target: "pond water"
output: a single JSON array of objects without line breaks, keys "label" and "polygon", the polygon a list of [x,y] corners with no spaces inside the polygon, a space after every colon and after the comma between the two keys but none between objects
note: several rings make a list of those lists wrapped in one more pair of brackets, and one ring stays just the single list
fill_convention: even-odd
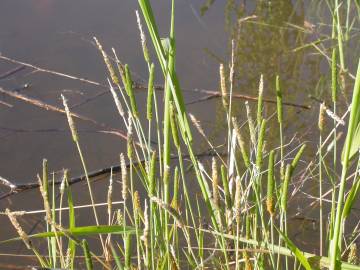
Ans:
[{"label": "pond water", "polygon": [[[228,63],[231,39],[236,40],[235,93],[256,96],[260,74],[264,75],[266,98],[274,99],[275,74],[279,74],[283,85],[285,101],[305,105],[312,108],[286,107],[286,137],[289,142],[296,132],[297,142],[309,140],[309,149],[317,148],[317,131],[310,129],[317,126],[318,103],[308,95],[330,101],[329,63],[323,53],[329,54],[331,30],[331,16],[325,4],[319,4],[315,1],[243,1],[235,8],[231,5],[232,1],[215,1],[206,11],[202,8],[205,1],[176,0],[177,70],[187,103],[191,103],[205,96],[194,89],[217,90],[219,85],[218,72],[219,62]],[[106,84],[107,71],[92,38],[97,37],[107,52],[114,48],[122,62],[128,63],[138,83],[147,82],[147,69],[142,54],[135,14],[138,4],[133,0],[80,0],[76,1],[32,0],[2,0],[0,6],[0,55],[43,68]],[[72,142],[66,118],[61,114],[45,110],[1,93],[0,100],[9,105],[0,105],[0,176],[18,183],[36,182],[36,174],[40,172],[43,158],[48,159],[51,171],[60,172],[64,168],[68,168],[72,177],[82,174],[81,164],[75,146]],[[42,72],[27,67],[0,81],[1,88],[35,98],[52,105],[63,107],[59,94],[64,94],[68,99],[73,111],[102,123],[108,128],[124,130],[109,92],[92,99],[106,88]],[[118,154],[126,150],[126,142],[120,137],[100,132],[104,128],[92,123],[77,121],[86,162],[90,171],[118,164]],[[224,143],[223,133],[226,127],[220,101],[215,99],[203,102],[198,102],[188,105],[189,110],[200,119],[210,139],[218,144]],[[0,200],[0,212],[7,208],[33,210],[42,208],[37,191],[30,191]],[[345,56],[348,72],[354,74],[357,60],[355,56],[359,54],[357,22],[350,33]],[[163,36],[168,32],[170,1],[152,1],[158,25]],[[0,240],[16,235],[6,219],[0,215]],[[29,264],[29,259],[4,256],[0,254],[0,269],[11,263]],[[350,97],[353,79],[346,74],[342,101],[344,105]],[[0,253],[25,252],[21,244],[13,244],[6,246],[0,245]],[[0,75],[20,66],[0,58]],[[235,100],[234,110],[241,120],[245,120],[243,100]],[[100,180],[95,184],[99,200],[107,190]],[[145,112],[145,92],[139,89],[140,111]],[[39,222],[37,217],[26,220],[29,231]],[[268,116],[275,112],[276,107],[268,103],[265,110]],[[273,131],[270,124],[269,140],[278,138],[277,131]],[[80,184],[75,189],[79,197],[85,196]],[[206,147],[206,143],[201,143],[198,148],[201,153]],[[325,39],[322,43],[309,44],[320,39]],[[8,190],[0,186],[0,192],[4,193]],[[27,83],[29,87],[21,89]]]}]

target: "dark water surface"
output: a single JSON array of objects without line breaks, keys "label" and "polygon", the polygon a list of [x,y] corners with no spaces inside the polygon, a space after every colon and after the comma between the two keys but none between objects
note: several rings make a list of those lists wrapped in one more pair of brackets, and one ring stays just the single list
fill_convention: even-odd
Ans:
[{"label": "dark water surface", "polygon": [[[331,33],[331,20],[326,4],[319,7],[315,1],[264,1],[247,1],[245,6],[236,10],[223,1],[216,1],[202,17],[199,9],[204,1],[176,0],[177,71],[184,90],[201,89],[217,90],[218,86],[218,67],[220,61],[228,62],[229,56],[230,39],[234,39],[236,43],[236,93],[256,96],[260,74],[264,74],[266,98],[274,98],[275,75],[279,74],[283,83],[285,101],[313,106],[310,110],[288,107],[285,112],[287,141],[296,133],[301,140],[310,140],[310,149],[314,150],[317,146],[317,133],[309,129],[317,125],[318,103],[307,96],[312,95],[329,101],[329,65],[327,59],[318,51],[322,50],[329,55],[330,40],[318,45],[318,49],[311,45],[303,46],[319,39],[326,39]],[[100,54],[92,43],[92,37],[96,36],[109,53],[114,46],[120,59],[129,65],[137,82],[147,82],[147,70],[142,54],[135,14],[138,4],[133,0],[79,0],[75,1],[27,0],[2,0],[0,4],[0,54],[44,68],[69,74],[105,84],[107,73]],[[72,142],[66,119],[63,115],[41,109],[1,94],[0,100],[12,104],[11,108],[0,104],[0,176],[18,183],[35,182],[37,173],[41,171],[42,158],[48,158],[51,171],[59,172],[64,168],[70,169],[71,177],[83,173],[76,148]],[[61,92],[68,98],[71,107],[105,90],[104,88],[57,76],[34,71],[29,67],[15,74],[0,81],[0,87],[9,90],[19,89],[25,84],[31,85],[19,93],[62,107],[60,96]],[[119,153],[125,150],[126,142],[117,136],[99,133],[99,126],[77,120],[82,145],[89,171],[117,164]],[[218,144],[224,143],[225,118],[219,101],[215,99],[187,106],[189,110],[201,120],[211,139]],[[111,96],[107,94],[76,107],[72,110],[113,128],[124,130]],[[13,210],[23,209],[30,210],[42,208],[37,190],[22,193],[0,202],[0,212],[9,206]],[[168,32],[170,1],[155,0],[153,4],[158,25],[163,36]],[[355,73],[356,58],[350,55],[358,55],[358,29],[354,28],[347,46],[346,63],[349,72]],[[0,215],[0,240],[15,235],[6,218]],[[0,253],[24,252],[22,245],[18,243],[5,246],[0,244]],[[100,181],[95,184],[98,201],[104,201],[103,197],[107,187]],[[243,101],[235,101],[234,110],[241,120],[245,120]],[[0,255],[0,262],[25,264],[30,261]],[[18,66],[0,59],[0,75]],[[343,104],[350,96],[353,80],[346,75],[347,86],[344,91]],[[185,91],[186,102],[193,101],[203,96],[193,91]],[[277,128],[269,125],[269,146],[272,139],[278,139]],[[145,92],[139,91],[140,111],[145,112]],[[32,229],[39,216],[26,219],[27,229]],[[77,196],[87,199],[80,184],[75,189]],[[269,116],[277,109],[272,105],[267,105],[265,113]],[[88,220],[80,218],[80,223],[89,224]],[[0,192],[6,192],[6,188],[1,188]],[[202,143],[199,150],[207,145]]]}]

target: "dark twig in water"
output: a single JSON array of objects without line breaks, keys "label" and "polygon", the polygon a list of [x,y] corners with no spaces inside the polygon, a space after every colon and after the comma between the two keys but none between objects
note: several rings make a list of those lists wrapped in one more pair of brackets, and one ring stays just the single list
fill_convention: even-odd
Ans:
[{"label": "dark twig in water", "polygon": [[[60,113],[66,115],[66,111],[56,106],[48,104],[40,100],[26,96],[22,94],[13,91],[5,90],[4,88],[0,87],[0,93],[1,93],[25,102],[46,110],[55,112]],[[103,131],[105,132],[118,135],[120,137],[126,140],[128,138],[127,137],[122,131],[114,129],[102,123],[100,123],[90,118],[81,115],[76,113],[71,113],[73,117],[81,120],[86,121],[101,127],[109,129],[110,130]]]},{"label": "dark twig in water", "polygon": [[0,80],[4,79],[22,70],[26,68],[26,66],[25,65],[21,65],[17,67],[6,72],[2,74],[0,74]]},{"label": "dark twig in water", "polygon": [[207,95],[207,96],[191,101],[186,103],[186,105],[190,105],[206,101],[216,98],[218,98],[218,96],[212,95]]},{"label": "dark twig in water", "polygon": [[92,96],[88,97],[81,101],[71,106],[70,109],[73,109],[79,107],[92,101],[106,94],[110,93],[110,90],[108,89],[100,92],[99,92]]},{"label": "dark twig in water", "polygon": [[[93,100],[100,96],[110,92],[108,86],[98,82],[60,72],[43,68],[27,63],[23,62],[1,55],[0,54],[0,59],[19,64],[23,66],[31,68],[38,72],[42,72],[66,78],[83,82],[89,84],[102,87],[107,89],[107,90],[96,94],[92,97],[89,98],[84,101],[74,105],[73,108],[80,106]],[[198,103],[200,102],[215,98],[221,97],[221,91],[215,91],[200,89],[183,89],[183,91],[192,92],[196,92],[206,94],[209,96],[199,99]],[[258,97],[245,95],[237,94],[233,94],[232,97],[235,98],[247,100],[256,102]],[[304,109],[308,109],[312,108],[308,105],[305,105],[288,102],[283,102],[283,105],[288,106],[296,107]],[[136,83],[135,81],[134,86],[135,89],[147,89],[147,86],[141,83]],[[271,103],[276,104],[276,100],[264,99],[263,101],[267,103]],[[155,90],[163,91],[163,87],[159,85],[155,86]],[[190,103],[193,104],[197,102],[195,101]]]},{"label": "dark twig in water", "polygon": [[[213,98],[217,98],[222,96],[221,92],[219,91],[208,90],[200,89],[195,89],[192,91],[209,95],[196,101],[193,101],[189,104],[194,104],[194,103],[206,101]],[[232,98],[240,99],[257,102],[258,101],[258,97],[233,93]],[[284,102],[282,103],[284,106],[288,106],[295,107],[305,109],[311,109],[311,105],[306,105],[289,102]],[[269,103],[276,104],[276,100],[268,99],[264,98],[266,99],[263,99],[264,102]]]},{"label": "dark twig in water", "polygon": [[0,55],[0,59],[10,62],[22,65],[33,69],[39,72],[41,72],[59,76],[74,80],[76,80],[90,84],[98,86],[105,86],[95,81],[89,80],[85,78],[78,77],[71,75],[55,71],[43,68],[27,63],[16,60],[2,55]]},{"label": "dark twig in water", "polygon": [[[50,133],[69,132],[68,128],[61,129],[55,128],[34,129],[30,129],[12,128],[0,126],[0,131],[1,131],[7,132],[7,134],[0,136],[0,139],[5,138],[15,133]],[[77,131],[80,133],[93,133],[108,134],[118,136],[118,132],[116,131],[105,130],[97,129],[78,129]],[[151,143],[155,144],[155,142],[151,141]]]},{"label": "dark twig in water", "polygon": [[[21,192],[34,189],[39,188],[39,184],[38,181],[33,182],[24,184],[15,184],[15,181],[10,181],[0,176],[0,184],[7,187],[11,190],[4,194],[0,195],[0,200]],[[103,168],[93,171],[88,174],[89,179],[91,179],[112,173],[117,173],[121,172],[121,166],[119,165]],[[72,178],[68,181],[69,185],[72,185],[86,180],[86,175],[84,174],[77,177]],[[195,156],[200,157],[205,157],[217,155],[213,151],[209,150]],[[145,160],[142,160],[135,163],[133,161],[132,165],[135,166],[139,165],[145,162]],[[63,179],[59,179],[54,181],[54,185],[60,185]],[[180,158],[176,154],[170,157],[172,160]],[[189,158],[189,155],[183,155],[182,158]],[[126,166],[128,169],[131,163],[127,163]],[[49,185],[52,185],[52,181],[49,181]],[[220,155],[224,156],[223,154]]]}]

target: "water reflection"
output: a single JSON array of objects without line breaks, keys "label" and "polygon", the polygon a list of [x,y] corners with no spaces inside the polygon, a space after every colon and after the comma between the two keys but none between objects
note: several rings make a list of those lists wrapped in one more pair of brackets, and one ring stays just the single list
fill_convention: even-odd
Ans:
[{"label": "water reflection", "polygon": [[[312,105],[312,110],[303,110],[292,107],[286,107],[284,111],[285,131],[285,142],[289,142],[295,137],[287,150],[293,149],[301,143],[306,142],[308,146],[303,159],[309,162],[313,160],[318,147],[318,139],[319,135],[317,125],[319,101],[323,100],[331,104],[329,57],[333,47],[337,45],[336,41],[331,39],[332,20],[331,13],[325,3],[312,1],[242,1],[238,4],[230,0],[225,11],[226,29],[229,35],[228,52],[228,60],[230,56],[231,40],[235,40],[235,92],[241,94],[257,95],[260,76],[263,73],[265,85],[264,90],[265,97],[274,97],[276,74],[280,77],[284,100]],[[318,205],[314,200],[318,195],[317,176],[307,175],[304,181],[301,172],[293,185],[301,188],[305,194],[297,194],[292,199],[292,205],[289,216],[292,230],[290,234],[299,246],[312,251],[318,250],[317,244],[312,244],[314,237],[319,234],[318,221]],[[269,119],[267,123],[266,147],[267,151],[279,145],[279,130],[277,120],[273,117],[277,107],[266,103],[265,114]],[[350,39],[345,44],[345,58],[347,62],[348,71],[354,73],[357,62],[357,45],[351,45],[359,41],[355,26],[350,32]],[[353,83],[351,76],[342,74],[345,82],[340,85],[338,112],[340,116],[347,109],[346,102],[352,91]],[[217,102],[216,122],[210,130],[214,139],[219,137],[226,129],[227,123],[221,102]],[[243,101],[234,100],[233,111],[244,124],[247,119]],[[208,1],[208,13],[215,2]],[[252,103],[253,109],[253,117],[255,117],[256,103]],[[296,205],[301,205],[305,207],[297,210]],[[307,164],[303,163],[299,166],[304,169]],[[329,210],[326,205],[324,213]],[[225,59],[226,64],[230,65],[229,61]],[[309,97],[316,97],[317,101]],[[330,190],[330,183],[326,188]]]},{"label": "water reflection", "polygon": [[[315,91],[320,78],[328,76],[328,70],[323,67],[324,57],[310,49],[298,49],[319,37],[319,34],[314,30],[316,21],[312,22],[312,18],[307,18],[305,13],[306,7],[302,1],[250,1],[243,1],[238,5],[232,1],[228,1],[228,8],[225,13],[226,17],[226,28],[229,34],[229,43],[232,38],[235,42],[235,84],[234,91],[240,94],[257,95],[259,84],[260,75],[263,74],[265,83],[264,88],[265,97],[273,98],[275,91],[275,77],[279,74],[284,94],[284,100],[301,104],[310,104],[313,102],[308,98],[308,94],[317,95]],[[305,121],[313,111],[300,110],[296,108],[286,107],[286,122],[291,124],[288,128],[288,136],[293,135],[293,131],[303,128]],[[246,120],[243,102],[235,102],[234,111],[242,120]],[[214,137],[223,130],[225,122],[219,111]],[[276,109],[273,105],[267,104],[265,111],[268,118]],[[270,125],[271,133],[274,138],[278,137],[275,126]],[[221,112],[221,104],[217,105]],[[287,121],[292,119],[296,121]]]}]

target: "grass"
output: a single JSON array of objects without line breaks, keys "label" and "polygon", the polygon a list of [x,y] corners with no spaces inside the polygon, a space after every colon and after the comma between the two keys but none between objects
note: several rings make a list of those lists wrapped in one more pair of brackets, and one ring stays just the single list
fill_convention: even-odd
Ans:
[{"label": "grass", "polygon": [[[176,55],[175,16],[174,0],[172,4],[169,37],[161,40],[149,0],[139,0],[139,5],[151,42],[147,40],[141,21],[140,15],[136,12],[145,62],[148,68],[149,76],[146,115],[140,115],[132,81],[130,67],[121,63],[113,49],[113,57],[108,56],[97,39],[95,41],[109,73],[108,83],[118,112],[127,129],[127,154],[120,153],[122,202],[113,202],[113,175],[111,171],[107,199],[107,223],[101,225],[92,187],[73,116],[68,107],[66,97],[62,97],[73,141],[79,155],[86,178],[95,225],[81,226],[77,225],[72,191],[65,171],[60,190],[60,200],[57,204],[54,186],[49,186],[47,162],[43,163],[43,173],[39,180],[47,227],[45,232],[28,235],[17,221],[18,216],[31,213],[5,211],[20,236],[0,243],[22,240],[29,249],[33,251],[42,267],[53,268],[76,269],[80,264],[88,270],[101,268],[108,269],[284,269],[360,269],[356,264],[356,251],[357,227],[351,229],[346,223],[357,199],[360,188],[358,177],[358,152],[360,144],[360,64],[356,75],[346,138],[341,159],[341,176],[339,180],[336,173],[338,157],[337,134],[339,127],[336,118],[330,131],[324,127],[326,107],[322,104],[319,114],[319,148],[314,155],[316,160],[310,170],[316,176],[319,188],[318,205],[320,223],[318,249],[315,254],[300,250],[293,241],[289,232],[290,220],[290,199],[294,181],[304,169],[302,163],[307,144],[302,142],[295,148],[290,148],[283,134],[285,120],[283,104],[284,95],[279,74],[274,85],[277,103],[276,112],[269,117],[264,109],[264,76],[260,75],[256,115],[246,103],[246,121],[240,122],[234,113],[232,96],[234,88],[235,58],[235,41],[231,47],[230,69],[220,63],[219,78],[222,95],[222,104],[226,117],[226,153],[220,153],[207,138],[203,128],[194,115],[188,113],[175,67]],[[337,51],[340,59],[340,69],[345,70],[344,50],[346,41],[341,24],[340,4],[335,0],[333,11],[333,36],[337,38],[337,48],[332,49],[331,77],[333,110],[335,116],[338,100],[338,78]],[[197,132],[204,138],[214,154],[210,167],[195,154],[195,137],[192,132]],[[155,76],[163,78],[164,85],[163,114],[161,118],[154,84]],[[277,142],[270,144],[266,142],[270,131],[268,127],[272,117],[276,118],[280,136]],[[41,254],[35,244],[29,240],[37,238],[47,240],[48,255]],[[99,242],[102,251],[99,255],[92,251],[90,240]],[[347,1],[346,25],[350,28],[350,11],[351,1]],[[327,176],[332,185],[329,191],[324,190],[324,181]],[[156,59],[151,58],[148,47],[151,43],[155,49]],[[145,192],[136,191],[135,181],[140,181]],[[153,147],[152,129],[155,129],[157,145]],[[62,217],[65,205],[68,213],[67,224]],[[196,184],[200,191],[196,196],[190,188]],[[170,161],[173,150],[177,155],[177,162]],[[330,200],[330,211],[326,212],[324,202]],[[158,63],[162,74],[155,74],[155,67]],[[189,166],[185,164],[184,155],[190,156]],[[327,157],[330,151],[334,151],[332,157]],[[329,223],[324,222],[327,215]],[[332,149],[326,149],[331,143]],[[115,59],[115,66],[110,59]]]}]

